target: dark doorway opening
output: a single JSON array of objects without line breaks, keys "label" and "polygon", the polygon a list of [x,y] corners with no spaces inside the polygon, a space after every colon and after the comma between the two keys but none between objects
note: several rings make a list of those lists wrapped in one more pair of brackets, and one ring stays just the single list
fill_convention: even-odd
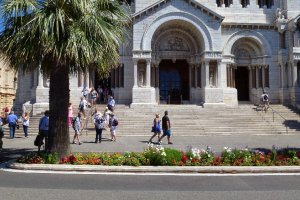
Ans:
[{"label": "dark doorway opening", "polygon": [[238,95],[238,100],[241,101],[249,101],[249,71],[248,71],[247,67],[237,67],[235,74],[236,87]]},{"label": "dark doorway opening", "polygon": [[160,99],[161,101],[165,101],[170,104],[180,104],[185,100],[189,100],[189,68],[188,64],[186,60],[176,60],[176,63],[171,60],[162,60],[159,65],[159,78],[160,82],[159,86],[160,90]]},{"label": "dark doorway opening", "polygon": [[95,73],[95,79],[94,86],[95,90],[99,93],[99,86],[102,90],[102,91],[98,99],[97,98],[97,103],[107,103],[108,97],[108,95],[112,95],[113,96],[111,80],[111,76],[110,76],[106,78],[101,77],[98,73]]}]

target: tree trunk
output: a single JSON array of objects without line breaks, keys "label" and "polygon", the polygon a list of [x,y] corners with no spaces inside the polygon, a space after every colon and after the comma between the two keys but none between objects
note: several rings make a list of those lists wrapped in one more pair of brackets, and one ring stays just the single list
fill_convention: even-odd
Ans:
[{"label": "tree trunk", "polygon": [[69,68],[66,66],[58,65],[51,71],[50,78],[49,103],[50,112],[49,117],[49,143],[46,149],[52,153],[56,152],[60,157],[64,157],[70,153],[70,146],[69,129],[67,121],[68,117],[68,105],[70,97],[69,84]]}]

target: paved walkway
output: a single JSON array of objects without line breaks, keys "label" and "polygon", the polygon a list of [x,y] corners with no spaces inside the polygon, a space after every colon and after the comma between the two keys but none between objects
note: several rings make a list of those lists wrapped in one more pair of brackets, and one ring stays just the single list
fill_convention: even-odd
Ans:
[{"label": "paved walkway", "polygon": [[[243,135],[229,135],[195,136],[192,135],[188,136],[174,136],[172,139],[173,145],[168,145],[166,137],[162,142],[162,146],[185,150],[190,145],[197,148],[206,149],[208,145],[216,152],[222,152],[223,147],[240,148],[266,148],[270,149],[274,145],[279,148],[292,147],[298,148],[300,145],[300,135],[293,134],[289,135],[283,135],[277,134],[271,135],[251,135],[247,136]],[[85,132],[82,137],[83,144],[81,145],[71,144],[72,152],[120,152],[133,151],[138,152],[144,150],[151,135],[142,135],[138,136],[128,135],[124,135],[117,137],[117,142],[112,142],[108,140],[109,136],[108,132],[106,130],[103,135],[103,139],[102,143],[94,144],[94,132],[89,132],[87,136]],[[3,140],[4,144],[4,148],[0,153],[0,162],[16,157],[23,153],[38,149],[32,144],[36,136],[30,136],[29,138],[19,137],[12,139],[8,139],[6,136]],[[72,136],[71,134],[70,140],[72,140]]]}]

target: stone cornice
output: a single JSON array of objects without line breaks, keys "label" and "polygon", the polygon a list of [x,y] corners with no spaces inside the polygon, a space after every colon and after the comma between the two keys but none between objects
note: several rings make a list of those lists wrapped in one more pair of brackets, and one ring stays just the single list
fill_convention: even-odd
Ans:
[{"label": "stone cornice", "polygon": [[[225,17],[208,8],[205,6],[194,0],[183,0],[185,1],[194,7],[200,10],[204,13],[212,17],[218,21],[223,21]],[[171,0],[161,0],[151,5],[140,11],[133,14],[132,17],[135,19],[147,14],[147,13],[152,12],[156,9],[167,3],[173,1]]]},{"label": "stone cornice", "polygon": [[276,26],[273,25],[275,24],[258,23],[240,23],[228,22],[224,23],[223,21],[222,26],[222,28],[236,28],[253,29],[269,29],[276,30]]}]

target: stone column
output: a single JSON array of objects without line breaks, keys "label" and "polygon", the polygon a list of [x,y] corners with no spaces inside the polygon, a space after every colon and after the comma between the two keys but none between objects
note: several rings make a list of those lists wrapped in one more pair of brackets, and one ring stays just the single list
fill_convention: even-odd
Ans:
[{"label": "stone column", "polygon": [[147,61],[146,72],[146,87],[151,87],[151,60],[147,60],[146,63]]},{"label": "stone column", "polygon": [[287,81],[287,86],[290,87],[292,86],[292,78],[291,73],[292,71],[291,66],[288,62],[288,67],[287,74],[288,72],[287,77],[288,80]]},{"label": "stone column", "polygon": [[209,87],[209,61],[205,61],[204,63],[205,73],[205,80],[204,78],[205,82],[205,87]]},{"label": "stone column", "polygon": [[156,75],[155,83],[155,87],[159,88],[159,65],[155,65],[155,70],[156,68],[155,72],[156,74],[155,77]]},{"label": "stone column", "polygon": [[137,65],[138,61],[136,60],[133,61],[134,65],[134,70],[133,68],[134,74],[133,72],[134,78],[134,83],[133,87],[138,87],[137,78]]},{"label": "stone column", "polygon": [[84,87],[89,88],[89,70],[86,70],[85,74],[84,75]]},{"label": "stone column", "polygon": [[38,77],[38,83],[37,88],[44,88],[43,82],[44,84],[43,76],[41,72],[41,63],[39,64]]},{"label": "stone column", "polygon": [[218,88],[222,88],[222,69],[221,60],[218,60],[217,63],[217,86]]},{"label": "stone column", "polygon": [[293,86],[295,87],[299,87],[299,85],[297,83],[297,63],[295,64],[294,62],[293,69]]}]

